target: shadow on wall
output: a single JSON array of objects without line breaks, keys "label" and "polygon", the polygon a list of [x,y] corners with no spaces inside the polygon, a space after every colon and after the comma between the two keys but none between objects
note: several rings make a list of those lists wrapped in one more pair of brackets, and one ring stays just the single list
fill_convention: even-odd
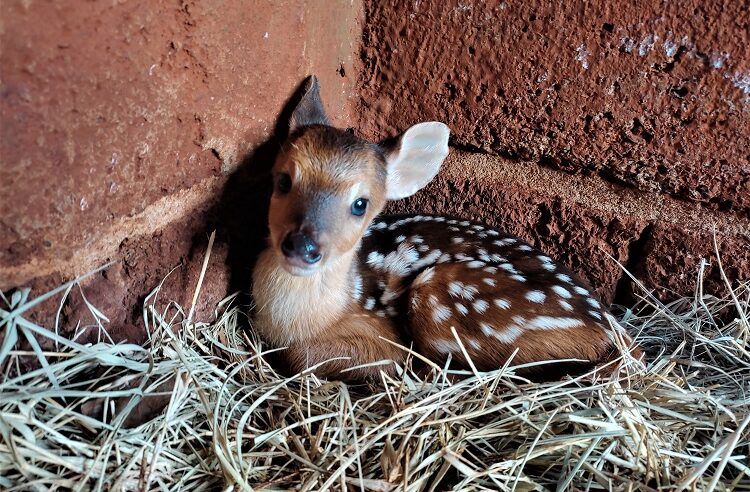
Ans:
[{"label": "shadow on wall", "polygon": [[[227,294],[240,293],[237,302],[242,309],[252,306],[251,292],[252,272],[258,255],[266,247],[268,207],[272,190],[271,170],[280,149],[288,134],[288,122],[301,97],[306,78],[296,88],[281,110],[271,136],[245,157],[229,177],[214,205],[193,217],[168,226],[156,235],[125,240],[120,246],[119,257],[110,268],[82,281],[80,289],[70,290],[62,302],[59,320],[62,334],[71,338],[79,327],[82,331],[77,340],[81,343],[96,343],[102,338],[88,303],[111,317],[106,327],[109,339],[116,342],[145,343],[147,335],[143,325],[143,306],[152,290],[159,285],[160,294],[151,300],[158,312],[175,314],[173,300],[183,300],[181,306],[187,314],[211,233],[216,230],[216,237],[196,313],[196,319],[205,319]],[[54,314],[61,302],[57,295],[39,310],[40,314],[30,313],[30,319],[44,326],[54,326]],[[175,249],[187,252],[177,265],[164,263],[158,256],[163,255],[168,258]],[[26,370],[39,367],[35,356],[19,357],[19,368]],[[64,280],[55,275],[48,286],[42,286],[47,291],[59,286]],[[21,340],[19,349],[32,351],[28,340]],[[43,347],[51,346],[51,340],[39,340]]]},{"label": "shadow on wall", "polygon": [[226,265],[229,274],[228,293],[239,292],[239,301],[242,306],[251,305],[251,292],[252,272],[259,253],[265,248],[268,231],[267,222],[268,210],[272,189],[272,181],[270,172],[280,149],[288,134],[288,125],[291,114],[301,98],[307,78],[298,85],[293,94],[285,103],[277,119],[272,136],[244,158],[238,167],[229,178],[216,205],[208,212],[206,225],[194,238],[190,256],[201,255],[206,251],[208,237],[213,230],[217,231],[217,242],[227,246]]},{"label": "shadow on wall", "polygon": [[[245,156],[234,172],[229,176],[214,205],[167,226],[155,234],[125,239],[120,246],[113,265],[104,271],[83,281],[80,289],[73,289],[63,301],[59,321],[63,335],[72,336],[77,326],[82,327],[79,341],[96,343],[101,337],[100,330],[96,329],[97,321],[87,306],[89,302],[109,317],[107,332],[113,341],[145,342],[147,337],[143,324],[143,305],[153,288],[160,287],[160,294],[153,301],[158,312],[172,312],[174,299],[187,313],[199,276],[211,232],[216,230],[216,238],[195,314],[196,319],[209,319],[217,305],[227,294],[239,293],[238,304],[244,308],[252,304],[250,294],[253,267],[257,257],[266,244],[268,207],[272,188],[270,171],[287,133],[289,117],[299,101],[305,81],[302,81],[281,109],[271,137]],[[56,297],[30,316],[33,321],[46,326],[53,326],[60,299]],[[45,284],[33,286],[42,293],[59,286],[65,280],[56,275]],[[180,262],[175,266],[174,260],[177,256]]]}]

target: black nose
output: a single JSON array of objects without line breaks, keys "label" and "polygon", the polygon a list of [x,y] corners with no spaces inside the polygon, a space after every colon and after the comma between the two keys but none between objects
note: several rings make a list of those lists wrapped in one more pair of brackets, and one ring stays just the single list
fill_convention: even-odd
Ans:
[{"label": "black nose", "polygon": [[309,235],[297,232],[287,234],[281,245],[282,251],[286,257],[297,256],[303,259],[307,264],[313,264],[319,261],[321,257],[319,246]]}]

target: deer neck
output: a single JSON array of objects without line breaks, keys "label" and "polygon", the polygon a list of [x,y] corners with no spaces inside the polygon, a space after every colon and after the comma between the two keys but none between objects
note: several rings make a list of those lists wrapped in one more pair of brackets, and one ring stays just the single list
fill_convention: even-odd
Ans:
[{"label": "deer neck", "polygon": [[279,346],[302,342],[320,336],[350,310],[353,300],[352,292],[356,268],[355,258],[357,253],[356,248],[338,258],[324,269],[309,276],[295,276],[286,271],[279,261],[279,254],[269,248],[260,255],[253,276],[253,295],[256,306],[255,327],[259,334],[274,345]]}]

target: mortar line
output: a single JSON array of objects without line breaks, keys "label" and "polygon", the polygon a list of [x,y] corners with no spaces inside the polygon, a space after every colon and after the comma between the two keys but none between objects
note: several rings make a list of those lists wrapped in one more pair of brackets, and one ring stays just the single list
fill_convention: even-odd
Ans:
[{"label": "mortar line", "polygon": [[[531,161],[515,160],[489,154],[452,150],[441,173],[443,178],[458,181],[469,179],[485,182],[513,183],[525,188],[537,190],[540,194],[551,197],[560,197],[589,209],[606,212],[615,216],[626,217],[656,225],[660,223],[672,224],[687,230],[713,231],[714,223],[720,233],[735,235],[750,236],[750,218],[738,211],[721,211],[709,209],[697,202],[687,202],[663,193],[651,193],[614,184],[597,175],[578,175],[544,167]],[[472,176],[466,176],[466,167],[460,164],[465,161],[471,161]]]}]

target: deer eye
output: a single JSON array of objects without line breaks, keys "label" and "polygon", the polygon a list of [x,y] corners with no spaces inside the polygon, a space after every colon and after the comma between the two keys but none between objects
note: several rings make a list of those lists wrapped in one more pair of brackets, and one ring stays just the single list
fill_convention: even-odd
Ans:
[{"label": "deer eye", "polygon": [[365,213],[368,202],[368,200],[364,198],[358,198],[352,203],[351,208],[351,213],[356,216],[361,216]]},{"label": "deer eye", "polygon": [[284,194],[288,193],[292,187],[292,181],[290,175],[286,173],[280,173],[277,178],[277,189],[279,193]]}]

